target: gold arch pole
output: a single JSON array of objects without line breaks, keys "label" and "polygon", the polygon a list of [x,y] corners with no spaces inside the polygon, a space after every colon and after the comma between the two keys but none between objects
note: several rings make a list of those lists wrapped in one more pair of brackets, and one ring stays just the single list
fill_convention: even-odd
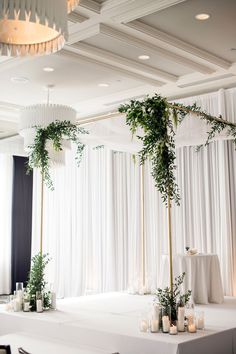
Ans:
[{"label": "gold arch pole", "polygon": [[143,163],[140,167],[140,201],[141,227],[141,259],[142,267],[141,271],[142,277],[142,286],[145,293],[146,285],[146,251],[145,232],[145,224],[144,199],[144,192],[145,194],[144,187],[144,165]]},{"label": "gold arch pole", "polygon": [[173,259],[172,242],[172,229],[171,212],[171,202],[169,194],[168,196],[168,233],[169,251],[169,264],[170,282],[170,287],[172,293],[173,291]]},{"label": "gold arch pole", "polygon": [[41,173],[41,201],[40,218],[40,251],[41,255],[43,251],[43,229],[44,213],[44,182],[43,173]]}]

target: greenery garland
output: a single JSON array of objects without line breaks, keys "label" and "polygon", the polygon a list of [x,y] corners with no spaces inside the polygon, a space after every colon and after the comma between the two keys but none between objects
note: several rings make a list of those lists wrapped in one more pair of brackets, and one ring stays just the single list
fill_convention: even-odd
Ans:
[{"label": "greenery garland", "polygon": [[142,129],[142,135],[136,135],[142,141],[143,147],[139,153],[140,157],[140,163],[144,164],[145,160],[150,159],[152,164],[152,174],[157,188],[161,195],[163,202],[167,205],[169,199],[174,201],[178,206],[180,203],[180,196],[178,186],[176,182],[175,171],[176,167],[175,162],[176,158],[175,145],[175,129],[183,120],[188,114],[193,113],[198,117],[206,122],[210,127],[205,145],[208,145],[210,141],[214,138],[216,134],[226,129],[228,135],[232,137],[236,146],[236,124],[223,120],[221,116],[215,117],[203,111],[195,104],[187,106],[177,103],[169,103],[166,99],[156,94],[152,97],[147,96],[144,100],[131,100],[130,103],[119,106],[119,112],[126,113],[126,124],[130,126],[130,129],[133,135],[137,133],[138,128]]},{"label": "greenery garland", "polygon": [[78,166],[80,163],[85,145],[81,142],[79,138],[80,134],[87,134],[88,132],[74,124],[69,121],[57,121],[51,123],[45,128],[40,127],[36,127],[36,136],[34,142],[34,144],[29,147],[30,149],[28,168],[29,171],[35,168],[39,168],[41,171],[43,179],[48,187],[52,190],[54,189],[53,183],[50,174],[50,163],[49,153],[46,147],[46,143],[48,140],[52,141],[53,148],[57,151],[62,151],[62,139],[70,140],[76,144],[77,148],[76,153],[76,158]]}]

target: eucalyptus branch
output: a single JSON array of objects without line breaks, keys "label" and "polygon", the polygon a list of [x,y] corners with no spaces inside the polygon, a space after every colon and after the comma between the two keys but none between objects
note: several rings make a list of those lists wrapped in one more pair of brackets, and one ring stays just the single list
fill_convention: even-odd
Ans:
[{"label": "eucalyptus branch", "polygon": [[[152,166],[152,174],[157,188],[161,195],[163,202],[167,205],[168,195],[171,201],[173,199],[178,206],[180,202],[180,198],[178,186],[176,182],[175,172],[176,168],[175,161],[176,161],[175,144],[175,131],[173,125],[177,127],[188,114],[193,114],[200,119],[205,120],[210,127],[205,145],[208,145],[215,136],[225,129],[229,137],[231,135],[236,146],[236,123],[225,121],[221,116],[217,117],[213,116],[208,113],[201,110],[196,104],[185,106],[179,103],[171,103],[159,95],[156,94],[152,97],[147,96],[143,101],[135,100],[131,100],[129,104],[124,104],[119,107],[119,112],[126,113],[126,124],[129,125],[132,135],[136,133],[138,128],[142,128],[143,135],[137,137],[143,142],[143,147],[139,153],[141,165],[145,160],[150,159]],[[197,149],[198,151],[201,147],[200,145]]]}]

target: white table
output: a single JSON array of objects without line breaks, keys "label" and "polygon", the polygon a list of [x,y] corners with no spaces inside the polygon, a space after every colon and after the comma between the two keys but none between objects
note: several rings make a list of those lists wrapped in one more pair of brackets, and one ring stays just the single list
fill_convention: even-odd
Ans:
[{"label": "white table", "polygon": [[[223,291],[220,268],[218,256],[215,254],[198,254],[190,256],[188,255],[180,254],[173,257],[173,267],[174,277],[181,275],[184,271],[186,274],[182,290],[186,292],[188,289],[192,290],[192,297],[194,302],[199,304],[218,303],[222,303],[224,300]],[[163,254],[162,258],[160,287],[163,288],[169,285],[169,256]]]}]

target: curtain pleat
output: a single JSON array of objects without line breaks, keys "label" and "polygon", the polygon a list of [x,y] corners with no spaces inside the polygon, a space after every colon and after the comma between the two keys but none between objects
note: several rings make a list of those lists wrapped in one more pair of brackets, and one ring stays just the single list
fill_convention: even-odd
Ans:
[{"label": "curtain pleat", "polygon": [[13,159],[11,156],[0,154],[0,294],[9,294],[11,289],[11,238],[12,204],[12,194],[13,172]]}]

